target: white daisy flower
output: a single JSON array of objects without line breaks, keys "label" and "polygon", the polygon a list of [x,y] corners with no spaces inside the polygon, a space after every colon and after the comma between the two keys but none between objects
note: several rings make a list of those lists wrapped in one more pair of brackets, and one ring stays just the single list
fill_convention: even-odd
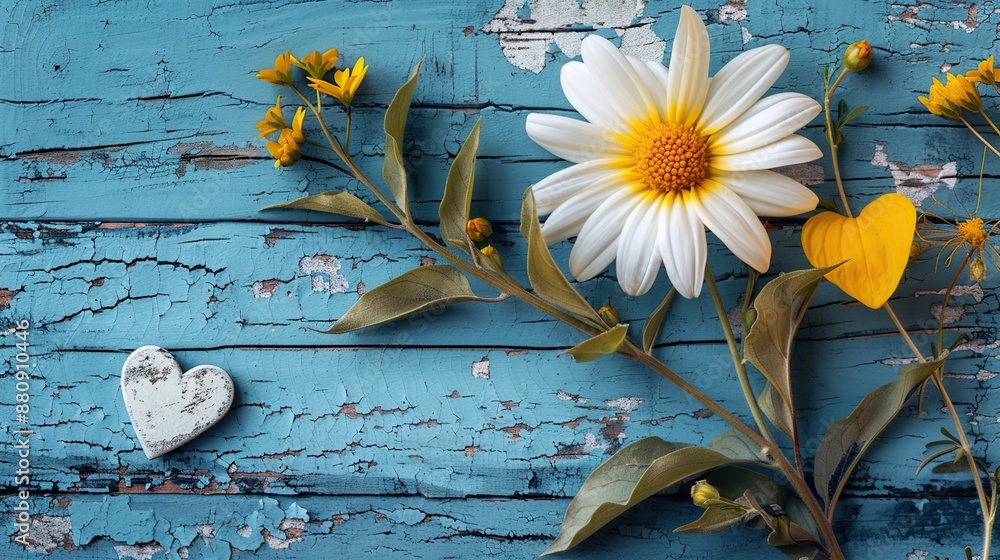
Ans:
[{"label": "white daisy flower", "polygon": [[617,276],[622,289],[631,296],[647,293],[663,265],[673,286],[687,299],[700,295],[706,263],[706,226],[744,263],[763,273],[769,266],[771,251],[768,236],[758,216],[789,217],[814,209],[819,198],[797,181],[767,169],[815,160],[823,154],[813,142],[794,133],[820,113],[820,104],[805,95],[785,92],[760,99],[782,73],[790,57],[786,49],[775,44],[743,52],[709,79],[709,38],[704,25],[693,9],[684,5],[672,49],[669,72],[660,62],[644,63],[619,51],[607,40],[592,34],[582,44],[583,62],[571,61],[562,68],[561,83],[568,101],[587,121],[546,114],[530,114],[525,125],[529,137],[553,154],[576,164],[533,185],[539,216],[549,215],[541,229],[548,245],[577,235],[568,265],[579,282],[593,278],[617,258]]}]

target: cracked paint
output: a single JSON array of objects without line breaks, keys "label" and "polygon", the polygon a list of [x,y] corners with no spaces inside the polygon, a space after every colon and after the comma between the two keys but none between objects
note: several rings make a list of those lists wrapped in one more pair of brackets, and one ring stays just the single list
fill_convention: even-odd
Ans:
[{"label": "cracked paint", "polygon": [[490,361],[488,356],[484,356],[482,360],[473,362],[471,369],[471,373],[473,377],[483,379],[490,379]]},{"label": "cracked paint", "polygon": [[623,397],[615,399],[605,400],[604,403],[607,407],[620,409],[626,411],[636,411],[645,400],[635,397]]},{"label": "cracked paint", "polygon": [[[621,38],[621,47],[624,52],[645,61],[662,60],[666,43],[651,30],[652,18],[642,17],[645,4],[643,0],[635,0],[625,3],[615,0],[556,0],[507,0],[482,31],[488,34],[497,34],[505,58],[514,66],[538,74],[552,57],[548,47],[553,45],[569,58],[579,56],[584,33],[573,28],[581,26],[614,29]],[[530,10],[527,18],[519,15],[524,8]]]},{"label": "cracked paint", "polygon": [[939,165],[925,164],[912,166],[905,163],[890,161],[884,149],[885,143],[876,143],[874,156],[871,161],[872,165],[878,167],[886,167],[891,171],[896,192],[905,196],[913,202],[915,206],[920,207],[925,199],[932,197],[939,188],[943,186],[951,190],[955,188],[957,180],[957,162],[953,161]]}]

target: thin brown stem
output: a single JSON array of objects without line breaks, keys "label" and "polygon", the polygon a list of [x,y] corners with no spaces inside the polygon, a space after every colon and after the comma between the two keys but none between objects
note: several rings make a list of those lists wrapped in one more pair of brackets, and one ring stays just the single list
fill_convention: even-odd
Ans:
[{"label": "thin brown stem", "polygon": [[971,132],[987,147],[996,155],[1000,156],[1000,152],[975,129],[964,117],[960,117],[960,119]]}]

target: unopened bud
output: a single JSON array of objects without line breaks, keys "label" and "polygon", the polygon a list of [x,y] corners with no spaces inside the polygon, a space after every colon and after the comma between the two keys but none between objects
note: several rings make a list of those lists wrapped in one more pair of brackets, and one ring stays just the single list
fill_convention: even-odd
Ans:
[{"label": "unopened bud", "polygon": [[609,302],[609,304],[598,309],[597,313],[603,321],[608,327],[616,327],[620,322],[620,317],[617,311]]},{"label": "unopened bud", "polygon": [[695,483],[691,488],[691,495],[694,505],[704,508],[712,504],[708,503],[713,500],[719,500],[721,496],[718,490],[706,481],[702,480]]},{"label": "unopened bud", "polygon": [[498,272],[503,270],[502,260],[499,254],[492,245],[487,245],[480,250],[481,257],[481,262],[488,268]]},{"label": "unopened bud", "polygon": [[846,70],[853,72],[859,72],[870,66],[872,55],[872,51],[871,47],[866,40],[860,40],[848,46],[843,55],[843,64]]},{"label": "unopened bud", "polygon": [[971,262],[969,266],[969,272],[970,280],[975,283],[981,282],[986,279],[987,268],[981,252],[977,252],[976,257]]},{"label": "unopened bud", "polygon": [[492,235],[493,231],[491,223],[483,217],[478,217],[468,221],[467,223],[466,230],[469,237],[473,242],[479,243],[484,242]]}]

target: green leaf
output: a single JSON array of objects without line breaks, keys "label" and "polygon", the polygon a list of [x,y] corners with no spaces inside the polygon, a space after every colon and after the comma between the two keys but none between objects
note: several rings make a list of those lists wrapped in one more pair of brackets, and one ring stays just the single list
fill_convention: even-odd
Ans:
[{"label": "green leaf", "polygon": [[595,324],[604,325],[602,321],[593,308],[572,286],[555,263],[543,239],[537,215],[533,193],[530,188],[523,193],[520,230],[528,245],[527,272],[530,285],[538,295],[550,303],[581,317],[591,319]]},{"label": "green leaf", "polygon": [[713,505],[706,508],[700,518],[693,522],[673,530],[678,533],[696,533],[701,534],[718,533],[744,522],[746,517],[759,515],[754,511],[728,505]]},{"label": "green leaf", "polygon": [[673,298],[676,293],[676,289],[672,287],[664,299],[646,320],[643,327],[642,340],[643,349],[647,354],[651,351]]},{"label": "green leaf", "polygon": [[385,157],[383,165],[383,178],[394,197],[398,206],[409,216],[408,206],[407,179],[405,166],[403,161],[402,150],[405,126],[422,61],[414,67],[409,78],[397,91],[386,112],[384,119],[384,129],[386,134],[385,151]]},{"label": "green leaf", "polygon": [[289,202],[266,207],[261,210],[280,209],[303,209],[335,214],[357,218],[384,225],[388,225],[386,219],[375,209],[351,193],[332,191],[328,191],[323,193],[294,200]]},{"label": "green leaf", "polygon": [[735,461],[709,449],[668,442],[656,437],[648,437],[624,447],[595,470],[587,479],[568,507],[559,535],[543,554],[550,554],[567,550],[577,545],[612,520],[634,505],[660,491],[671,487],[686,479]]},{"label": "green leaf", "polygon": [[742,432],[734,428],[730,428],[724,431],[709,444],[709,448],[719,452],[733,459],[746,462],[751,462],[764,463],[760,457],[760,450],[759,446]]},{"label": "green leaf", "polygon": [[481,117],[476,123],[452,164],[447,177],[444,194],[439,209],[441,236],[447,244],[464,252],[468,252],[468,235],[466,231],[471,205],[475,174],[476,158],[479,142]]},{"label": "green leaf", "polygon": [[788,406],[785,405],[779,392],[772,384],[767,383],[764,389],[758,397],[758,405],[762,411],[772,424],[789,437],[793,439],[796,428]]},{"label": "green leaf", "polygon": [[339,334],[384,323],[414,314],[455,304],[478,299],[473,292],[466,276],[459,270],[447,265],[430,265],[412,269],[388,282],[366,292],[326,333]]},{"label": "green leaf", "polygon": [[820,443],[816,453],[814,479],[817,490],[829,509],[831,501],[838,496],[858,463],[877,437],[900,411],[913,392],[943,364],[944,358],[935,361],[909,365],[900,370],[896,381],[882,386],[869,393],[852,412],[848,417],[837,420],[829,428]]},{"label": "green leaf", "polygon": [[617,352],[624,342],[627,335],[628,325],[620,324],[579,344],[572,348],[566,351],[566,353],[572,355],[577,363],[589,362],[602,356]]},{"label": "green leaf", "polygon": [[849,122],[855,119],[868,109],[868,106],[858,106],[849,112],[846,116],[842,118],[841,122],[841,126],[845,125]]},{"label": "green leaf", "polygon": [[795,333],[802,319],[805,309],[815,292],[823,276],[840,265],[797,271],[781,275],[765,285],[753,303],[757,317],[743,343],[744,358],[754,365],[764,376],[780,398],[780,402],[775,401],[772,394],[767,396],[777,417],[771,420],[790,437],[794,430],[794,404],[791,383],[791,348]]}]

